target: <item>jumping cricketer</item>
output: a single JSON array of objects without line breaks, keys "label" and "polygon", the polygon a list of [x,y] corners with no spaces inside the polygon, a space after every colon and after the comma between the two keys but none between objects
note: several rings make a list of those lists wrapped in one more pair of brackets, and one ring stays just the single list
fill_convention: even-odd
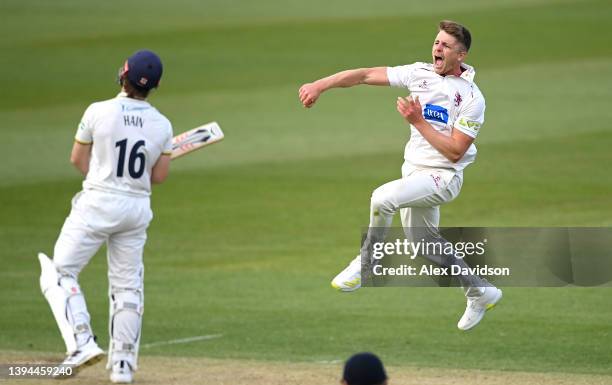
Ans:
[{"label": "jumping cricketer", "polygon": [[[382,185],[373,192],[371,202],[369,233],[359,255],[340,273],[332,281],[332,286],[343,291],[352,291],[361,287],[362,279],[366,280],[371,269],[362,270],[362,266],[372,266],[371,243],[377,240],[383,240],[385,230],[391,226],[393,216],[399,209],[403,226],[409,239],[421,239],[424,232],[435,238],[441,239],[438,233],[440,205],[451,201],[458,196],[463,182],[463,170],[476,159],[476,148],[473,142],[478,134],[484,121],[485,102],[482,93],[474,82],[475,69],[464,63],[471,45],[471,35],[467,28],[453,21],[441,21],[432,48],[432,63],[417,62],[405,66],[362,68],[343,71],[302,86],[299,91],[299,99],[306,108],[312,107],[323,92],[331,88],[350,87],[362,84],[406,88],[410,93],[410,97],[397,99],[397,110],[410,125],[411,130],[410,139],[405,148],[402,178]],[[467,299],[467,308],[458,323],[458,329],[465,330],[473,328],[481,321],[486,311],[495,305],[502,297],[502,291],[476,275],[464,275],[459,277]],[[441,266],[457,265],[467,267],[465,261],[452,255],[423,255]]]}]

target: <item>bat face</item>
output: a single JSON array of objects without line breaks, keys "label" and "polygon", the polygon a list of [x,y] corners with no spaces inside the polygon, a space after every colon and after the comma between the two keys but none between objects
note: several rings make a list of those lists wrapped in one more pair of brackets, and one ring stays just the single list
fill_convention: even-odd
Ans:
[{"label": "bat face", "polygon": [[175,159],[179,157],[201,148],[210,144],[216,143],[224,138],[224,134],[217,122],[211,122],[180,134],[173,138],[173,142],[171,159]]}]

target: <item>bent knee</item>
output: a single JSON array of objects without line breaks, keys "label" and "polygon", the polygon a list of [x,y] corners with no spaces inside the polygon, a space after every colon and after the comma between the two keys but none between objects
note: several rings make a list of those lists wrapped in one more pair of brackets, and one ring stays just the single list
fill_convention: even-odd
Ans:
[{"label": "bent knee", "polygon": [[379,189],[374,190],[371,197],[371,208],[374,213],[382,213],[391,214],[396,212],[398,208],[393,202],[392,196],[391,196],[382,189],[378,188]]}]

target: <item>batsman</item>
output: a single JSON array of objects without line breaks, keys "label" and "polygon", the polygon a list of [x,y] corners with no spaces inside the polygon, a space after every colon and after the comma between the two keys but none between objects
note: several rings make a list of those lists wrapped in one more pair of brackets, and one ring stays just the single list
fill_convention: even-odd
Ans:
[{"label": "batsman", "polygon": [[[484,97],[474,81],[475,69],[464,63],[471,45],[471,35],[467,28],[455,22],[446,20],[440,22],[432,48],[432,61],[428,63],[420,62],[402,66],[362,68],[343,71],[302,86],[299,91],[300,102],[308,109],[315,104],[322,93],[333,88],[355,86],[359,84],[401,87],[409,91],[410,96],[398,98],[396,106],[398,112],[410,125],[410,138],[405,148],[402,178],[387,183],[377,188],[371,196],[369,231],[360,253],[348,266],[332,280],[332,287],[344,291],[357,290],[370,272],[373,264],[371,249],[372,243],[383,241],[386,229],[390,228],[394,214],[399,210],[407,238],[414,241],[424,240],[445,242],[438,233],[440,205],[451,201],[457,197],[463,183],[463,170],[476,159],[476,148],[473,143],[479,132],[484,121],[485,104]],[[466,309],[457,326],[462,330],[471,329],[481,321],[486,311],[494,306],[502,297],[502,291],[475,275],[458,276],[468,301]],[[461,259],[450,253],[446,255],[422,255],[432,261],[446,267],[457,264],[464,269],[468,265]]]},{"label": "batsman", "polygon": [[90,316],[78,280],[81,271],[103,244],[107,244],[108,273],[110,305],[108,366],[111,381],[115,383],[130,383],[137,368],[138,354],[144,305],[144,281],[143,250],[147,236],[146,231],[153,216],[150,204],[151,184],[163,182],[167,178],[172,151],[172,127],[168,119],[159,112],[146,100],[151,90],[158,86],[163,71],[161,59],[153,51],[141,50],[129,57],[119,71],[118,79],[122,90],[115,98],[91,104],[86,110],[78,127],[70,158],[71,162],[85,177],[82,190],[72,200],[72,209],[65,221],[55,245],[52,260],[43,254],[39,254],[42,271],[40,278],[41,289],[50,306],[66,346],[67,356],[63,363],[76,369],[100,361],[105,354],[96,342],[90,323]]}]

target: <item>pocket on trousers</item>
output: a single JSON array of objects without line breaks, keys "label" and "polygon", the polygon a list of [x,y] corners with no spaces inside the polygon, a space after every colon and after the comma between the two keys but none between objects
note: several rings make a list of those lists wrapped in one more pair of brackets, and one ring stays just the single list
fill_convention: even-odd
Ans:
[{"label": "pocket on trousers", "polygon": [[433,178],[439,193],[443,198],[445,202],[449,202],[455,199],[459,194],[461,189],[462,183],[462,175],[452,170],[447,170],[441,169],[431,173],[432,178]]},{"label": "pocket on trousers", "polygon": [[461,176],[457,174],[452,177],[452,178],[447,186],[447,190],[450,194],[451,196],[451,200],[456,198],[459,194],[461,190],[463,180]]},{"label": "pocket on trousers", "polygon": [[439,192],[443,191],[449,188],[455,174],[453,171],[441,169],[431,169],[426,171],[432,179],[435,186],[435,189]]}]

